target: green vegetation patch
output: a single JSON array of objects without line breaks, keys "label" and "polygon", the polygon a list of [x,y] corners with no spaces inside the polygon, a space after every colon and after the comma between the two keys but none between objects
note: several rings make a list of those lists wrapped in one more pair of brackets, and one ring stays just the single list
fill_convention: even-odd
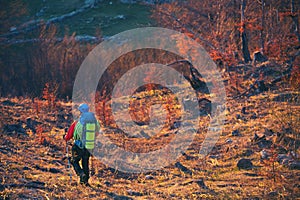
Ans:
[{"label": "green vegetation patch", "polygon": [[[150,18],[151,10],[151,6],[147,5],[133,4],[125,4],[121,3],[117,0],[110,1],[106,1],[100,2],[93,8],[88,9],[72,17],[64,19],[62,22],[57,23],[61,29],[60,33],[61,35],[65,34],[65,30],[69,30],[69,34],[74,32],[78,35],[94,35],[100,32],[104,36],[110,36],[126,30],[141,27],[149,26],[153,23]],[[33,20],[42,19],[46,21],[52,18],[60,16],[77,10],[84,6],[84,0],[64,1],[61,0],[43,1],[34,0],[29,2],[25,1],[28,8],[28,12],[32,17]]]}]

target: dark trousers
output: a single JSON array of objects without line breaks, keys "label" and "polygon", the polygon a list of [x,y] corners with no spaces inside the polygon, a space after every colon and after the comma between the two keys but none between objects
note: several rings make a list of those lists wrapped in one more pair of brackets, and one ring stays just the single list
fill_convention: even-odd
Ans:
[{"label": "dark trousers", "polygon": [[[88,183],[89,175],[89,162],[90,152],[85,148],[81,149],[76,145],[74,144],[72,147],[72,153],[71,164],[72,164],[77,175],[80,176],[80,182],[83,183]],[[81,161],[82,169],[79,163],[81,159]]]}]

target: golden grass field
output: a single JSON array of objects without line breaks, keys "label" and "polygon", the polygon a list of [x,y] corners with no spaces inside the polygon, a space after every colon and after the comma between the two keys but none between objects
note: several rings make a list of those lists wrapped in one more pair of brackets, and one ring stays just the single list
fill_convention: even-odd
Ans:
[{"label": "golden grass field", "polygon": [[[226,120],[220,137],[212,151],[204,159],[200,159],[198,152],[205,136],[208,122],[208,116],[202,116],[199,125],[199,129],[192,143],[184,154],[174,163],[162,169],[145,173],[123,173],[103,164],[100,159],[92,158],[93,175],[90,180],[92,187],[84,187],[78,184],[78,180],[73,169],[68,169],[64,142],[61,138],[64,134],[64,127],[68,127],[72,121],[70,102],[57,101],[54,109],[49,107],[46,101],[21,98],[2,98],[0,103],[2,112],[1,119],[1,130],[0,151],[1,156],[0,165],[1,182],[0,189],[1,199],[141,199],[295,199],[300,198],[300,170],[292,170],[276,161],[276,157],[280,150],[274,146],[268,148],[261,148],[251,141],[255,133],[260,136],[268,132],[281,132],[286,119],[292,122],[299,120],[299,104],[290,101],[286,97],[287,91],[276,90],[255,95],[248,98],[227,98]],[[139,152],[150,151],[163,146],[171,140],[174,135],[174,130],[163,129],[159,134],[154,134],[148,139],[119,134],[117,129],[112,126],[102,127],[103,134],[109,137],[114,143],[127,150]],[[242,158],[252,159],[253,167],[247,170],[237,168],[237,162]],[[39,124],[35,134],[25,122],[30,118]],[[6,124],[19,124],[24,130],[8,132]],[[261,149],[263,149],[270,153],[270,159],[261,160]],[[173,102],[174,115],[169,122],[176,118],[176,113],[180,110],[180,106]],[[276,134],[267,134],[267,140],[276,141]],[[239,130],[239,136],[231,135],[234,130]],[[246,107],[246,113],[241,113],[242,107]],[[178,163],[184,166],[187,170],[178,167]],[[141,113],[136,116],[148,116]],[[139,95],[151,95],[148,91],[148,94],[143,93]],[[73,176],[70,181],[70,172]],[[297,128],[300,124],[294,124]]]}]

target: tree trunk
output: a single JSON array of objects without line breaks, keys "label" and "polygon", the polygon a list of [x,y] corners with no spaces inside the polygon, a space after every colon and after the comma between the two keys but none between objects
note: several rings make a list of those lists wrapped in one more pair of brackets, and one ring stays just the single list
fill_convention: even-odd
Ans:
[{"label": "tree trunk", "polygon": [[[240,27],[236,26],[234,28],[234,36],[237,49],[237,53],[238,52],[241,50],[240,47],[240,41],[241,35],[239,29],[239,28]],[[233,12],[234,21],[237,25],[239,23],[240,17],[238,12]],[[234,10],[239,10],[239,8],[240,4],[238,0],[233,0],[233,4]]]},{"label": "tree trunk", "polygon": [[246,0],[240,0],[242,1],[241,4],[242,4],[241,7],[241,33],[242,31],[241,35],[242,45],[242,50],[244,61],[245,63],[249,63],[251,60],[250,54],[248,46],[248,41],[246,33],[246,27],[244,17],[245,19],[244,13],[246,5]]},{"label": "tree trunk", "polygon": [[300,43],[300,39],[299,26],[298,17],[297,10],[295,8],[295,4],[294,0],[291,0],[291,17],[295,27],[295,33],[297,37],[299,43]]},{"label": "tree trunk", "polygon": [[261,53],[264,54],[265,52],[265,47],[264,43],[265,43],[264,39],[264,35],[265,19],[265,1],[263,0],[261,0],[261,5],[262,3],[261,8],[262,11],[261,26],[260,36],[261,40]]}]

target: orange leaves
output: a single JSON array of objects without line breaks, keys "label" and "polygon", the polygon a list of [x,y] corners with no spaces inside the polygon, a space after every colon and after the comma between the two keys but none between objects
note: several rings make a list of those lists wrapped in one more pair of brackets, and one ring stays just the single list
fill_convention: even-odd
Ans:
[{"label": "orange leaves", "polygon": [[240,26],[238,29],[239,32],[242,33],[246,30],[245,29],[243,26]]},{"label": "orange leaves", "polygon": [[268,42],[266,46],[266,52],[267,56],[271,56],[279,60],[286,60],[290,55],[288,54],[290,54],[289,50],[291,50],[294,45],[297,44],[297,38],[295,34],[282,34],[280,38],[277,38],[272,41]]},{"label": "orange leaves", "polygon": [[187,32],[183,33],[187,36],[191,38],[194,38],[194,34],[189,32]]},{"label": "orange leaves", "polygon": [[42,93],[43,94],[42,98],[46,100],[47,104],[50,109],[54,108],[56,104],[56,97],[58,88],[58,84],[50,84],[49,82],[47,83],[46,83]]},{"label": "orange leaves", "polygon": [[43,133],[44,130],[42,125],[38,125],[36,129],[36,133],[37,137],[36,139],[39,144],[43,144],[47,141],[46,138],[46,137]]},{"label": "orange leaves", "polygon": [[211,50],[213,51],[210,51],[210,55],[211,57],[214,61],[218,60],[222,60],[222,56],[220,52],[215,50]]},{"label": "orange leaves", "polygon": [[42,105],[41,101],[36,98],[34,98],[34,101],[33,99],[36,114],[37,115],[40,113]]},{"label": "orange leaves", "polygon": [[256,19],[254,20],[245,20],[244,22],[238,23],[234,26],[238,27],[238,31],[241,33],[242,33],[246,30],[253,31],[259,31],[263,30],[263,27],[260,25],[259,24]]},{"label": "orange leaves", "polygon": [[300,12],[300,11],[296,12],[292,12],[288,11],[286,12],[280,12],[279,15],[281,17],[285,17],[289,16],[290,17],[294,17],[299,16]]},{"label": "orange leaves", "polygon": [[[179,51],[182,55],[188,55],[188,53],[192,50],[194,45],[195,45],[194,43],[189,41],[190,40],[182,40],[180,35],[173,35],[172,38],[173,39],[176,41],[177,47]],[[185,32],[183,33],[189,37],[193,37],[194,36],[193,34],[188,32]]]},{"label": "orange leaves", "polygon": [[248,29],[252,31],[256,30],[260,31],[263,30],[263,27],[259,25],[255,24],[249,24],[247,25],[247,29]]},{"label": "orange leaves", "polygon": [[221,53],[220,51],[216,50],[211,50],[209,53],[212,59],[216,62],[221,61],[227,64],[228,65],[234,65],[236,63],[236,59],[235,59],[233,51],[227,50],[227,52]]},{"label": "orange leaves", "polygon": [[291,77],[290,76],[290,81],[291,87],[297,91],[300,91],[300,67],[298,66],[294,66],[292,70]]}]

